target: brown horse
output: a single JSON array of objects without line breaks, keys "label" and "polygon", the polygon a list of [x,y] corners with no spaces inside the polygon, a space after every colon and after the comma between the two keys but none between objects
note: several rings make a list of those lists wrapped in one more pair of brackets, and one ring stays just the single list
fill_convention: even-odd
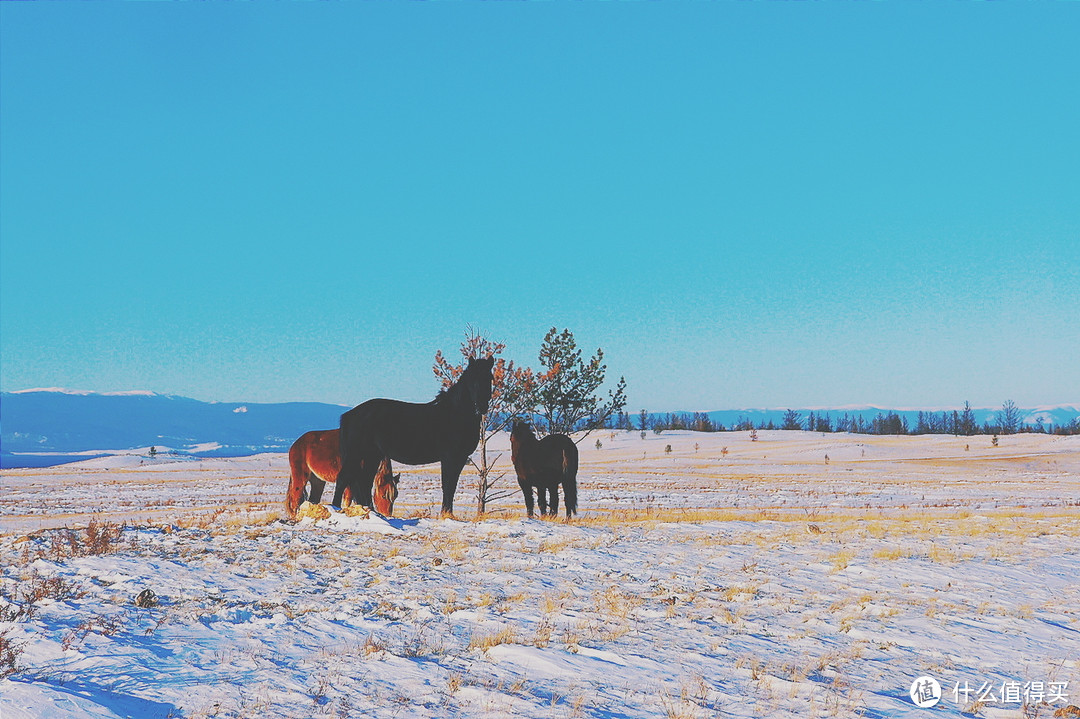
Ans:
[{"label": "brown horse", "polygon": [[524,497],[528,516],[534,517],[532,488],[536,487],[541,516],[556,516],[558,512],[558,486],[562,485],[565,497],[567,519],[577,512],[577,491],[576,476],[578,464],[578,449],[568,436],[561,434],[552,434],[538,440],[528,424],[517,421],[513,425],[510,438],[513,462]]},{"label": "brown horse", "polygon": [[[309,431],[294,442],[289,451],[291,478],[286,500],[286,508],[290,517],[295,517],[298,507],[306,499],[314,503],[319,503],[326,483],[335,483],[340,472],[339,429]],[[375,510],[385,516],[392,516],[393,506],[398,494],[399,474],[393,475],[389,458],[384,458],[380,464],[373,485],[373,498]],[[351,492],[345,491],[342,501],[343,508],[351,503]],[[306,490],[310,483],[310,497]]]}]

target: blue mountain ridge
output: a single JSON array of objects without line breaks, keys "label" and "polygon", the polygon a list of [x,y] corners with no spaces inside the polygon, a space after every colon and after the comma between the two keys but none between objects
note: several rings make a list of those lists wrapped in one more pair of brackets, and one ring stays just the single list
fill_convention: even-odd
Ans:
[{"label": "blue mountain ridge", "polygon": [[[315,402],[267,403],[215,403],[168,395],[76,393],[52,390],[0,393],[0,468],[56,465],[101,454],[156,446],[159,451],[173,451],[186,456],[245,456],[265,452],[285,452],[296,438],[308,430],[338,427],[340,415],[349,407]],[[712,421],[729,428],[744,418],[755,424],[782,424],[785,409],[738,409],[706,412]],[[860,415],[869,423],[879,414],[898,413],[914,428],[919,410],[864,407],[796,409],[805,421],[809,413],[828,414],[834,421],[845,415]],[[1080,414],[1076,405],[1021,410],[1024,424],[1033,424],[1040,416],[1046,426],[1067,424]],[[992,421],[998,409],[974,409],[976,422]],[[631,415],[631,420],[636,426],[639,416]],[[650,413],[654,418],[665,413]]]},{"label": "blue mountain ridge", "polygon": [[87,458],[72,453],[154,447],[203,456],[244,456],[264,452],[285,452],[297,437],[309,430],[337,427],[341,413],[348,407],[311,402],[265,404],[253,403],[211,403],[177,396],[146,394],[117,395],[47,391],[0,393],[0,466],[6,468],[20,466],[45,466]]}]

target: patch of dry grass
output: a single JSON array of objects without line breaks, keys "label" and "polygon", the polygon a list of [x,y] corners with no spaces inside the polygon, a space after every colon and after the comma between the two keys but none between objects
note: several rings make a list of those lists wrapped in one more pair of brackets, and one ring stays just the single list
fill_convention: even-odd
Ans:
[{"label": "patch of dry grass", "polygon": [[9,630],[0,632],[0,680],[5,679],[23,670],[19,663],[19,659],[25,648],[23,644],[15,641],[9,637]]},{"label": "patch of dry grass", "polygon": [[507,626],[494,633],[473,636],[468,645],[468,650],[478,649],[485,651],[495,646],[506,644],[512,644],[517,643],[517,637],[514,628]]},{"label": "patch of dry grass", "polygon": [[890,561],[904,559],[908,558],[912,556],[912,552],[905,548],[894,547],[892,548],[882,548],[875,550],[871,553],[872,558]]},{"label": "patch of dry grass", "polygon": [[617,586],[609,585],[603,592],[595,596],[593,610],[601,616],[609,618],[623,620],[627,619],[634,610],[642,604],[642,599],[636,595],[625,592]]},{"label": "patch of dry grass", "polygon": [[[60,562],[72,557],[92,556],[113,553],[128,547],[121,542],[124,526],[106,521],[100,521],[95,518],[90,521],[86,527],[78,528],[65,527],[43,530],[20,538],[15,544],[23,544],[22,563],[27,564],[39,558]],[[46,541],[46,546],[41,548],[42,540]]]},{"label": "patch of dry grass", "polygon": [[826,561],[833,566],[833,571],[842,571],[848,568],[851,561],[856,557],[856,551],[849,549],[843,549],[827,557]]},{"label": "patch of dry grass", "polygon": [[80,646],[89,634],[94,633],[104,636],[112,636],[120,632],[123,627],[123,623],[121,619],[115,616],[97,616],[81,622],[75,627],[67,632],[64,636],[61,643],[62,647],[66,651],[74,647]]},{"label": "patch of dry grass", "polygon": [[709,508],[705,507],[693,508],[673,508],[647,507],[645,508],[624,508],[608,510],[596,510],[588,515],[572,519],[572,524],[584,526],[614,527],[637,524],[675,523],[731,522],[735,521],[756,522],[778,520],[783,515],[772,509],[748,510],[741,510],[734,508]]},{"label": "patch of dry grass", "polygon": [[29,575],[17,582],[9,580],[0,587],[0,597],[4,602],[4,606],[0,606],[0,621],[20,621],[32,619],[36,613],[38,604],[44,600],[63,601],[84,596],[85,591],[70,581],[58,576],[46,577],[33,570]]},{"label": "patch of dry grass", "polygon": [[761,584],[757,582],[753,582],[745,584],[737,584],[726,588],[719,595],[722,600],[730,602],[743,602],[750,601],[756,598],[760,591]]}]

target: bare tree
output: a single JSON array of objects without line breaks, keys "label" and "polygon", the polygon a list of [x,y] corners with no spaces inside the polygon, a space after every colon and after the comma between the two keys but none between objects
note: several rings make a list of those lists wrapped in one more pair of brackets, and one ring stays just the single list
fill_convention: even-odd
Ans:
[{"label": "bare tree", "polygon": [[1012,400],[1008,400],[1002,405],[1002,409],[997,414],[997,420],[1002,434],[1015,434],[1019,429],[1021,421],[1021,414],[1019,409]]},{"label": "bare tree", "polygon": [[536,404],[536,392],[550,377],[550,372],[538,374],[529,368],[519,367],[499,356],[505,349],[505,344],[484,338],[475,328],[467,327],[465,339],[459,348],[463,360],[453,365],[439,350],[435,356],[433,371],[445,389],[452,385],[464,370],[470,357],[494,357],[492,392],[488,411],[481,419],[479,444],[470,461],[478,474],[476,487],[477,511],[482,516],[491,503],[513,495],[516,489],[499,484],[507,472],[494,473],[494,466],[501,456],[489,457],[487,443],[496,433],[504,429],[515,416],[529,415]]}]

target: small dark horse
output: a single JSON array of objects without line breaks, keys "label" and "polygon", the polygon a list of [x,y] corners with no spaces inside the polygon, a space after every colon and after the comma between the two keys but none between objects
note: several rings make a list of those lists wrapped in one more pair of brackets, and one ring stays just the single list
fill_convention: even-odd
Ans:
[{"label": "small dark horse", "polygon": [[[289,487],[286,498],[286,508],[290,517],[295,517],[300,504],[307,499],[314,503],[319,503],[326,483],[335,483],[340,473],[339,440],[339,429],[309,431],[296,440],[290,448],[289,455],[291,474]],[[392,516],[394,503],[398,495],[399,474],[393,475],[389,459],[384,459],[380,464],[374,480],[374,490],[375,510],[386,517]],[[348,505],[351,493],[345,491],[342,501]],[[310,484],[310,495],[306,497],[308,484]]]},{"label": "small dark horse", "polygon": [[452,514],[454,496],[461,471],[479,442],[481,416],[487,412],[492,390],[493,357],[482,359],[470,358],[466,368],[456,383],[439,394],[433,401],[423,404],[380,398],[368,400],[342,415],[340,426],[341,471],[335,494],[335,505],[348,486],[355,502],[370,507],[374,474],[383,456],[408,465],[441,463],[442,489],[442,513]]},{"label": "small dark horse", "polygon": [[[578,449],[568,436],[561,434],[553,434],[537,440],[530,426],[517,420],[513,425],[510,438],[513,462],[524,497],[528,516],[534,517],[532,488],[537,487],[537,496],[541,515],[557,516],[558,512],[558,488],[561,483],[564,492],[567,518],[577,513],[577,491],[576,476],[578,465]],[[550,504],[545,493],[550,494]]]}]

